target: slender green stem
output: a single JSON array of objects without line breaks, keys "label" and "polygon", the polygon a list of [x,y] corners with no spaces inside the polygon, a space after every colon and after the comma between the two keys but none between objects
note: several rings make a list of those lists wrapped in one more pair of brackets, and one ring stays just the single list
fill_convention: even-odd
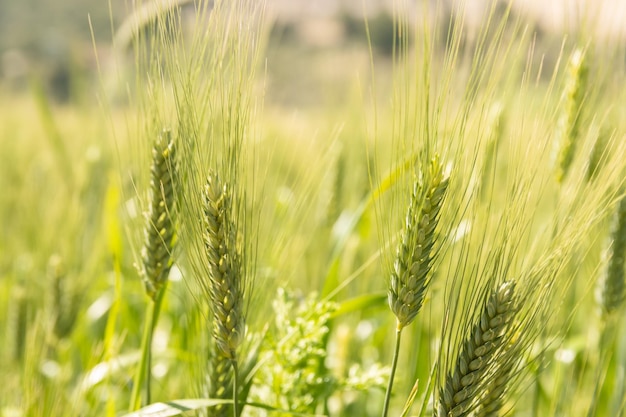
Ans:
[{"label": "slender green stem", "polygon": [[[152,354],[152,345],[154,330],[153,326],[150,331],[148,349],[145,356],[146,365],[144,370],[145,380],[144,385],[145,383],[145,400],[144,404],[150,404],[151,400],[151,384]],[[153,316],[156,309],[152,309]]]},{"label": "slender green stem", "polygon": [[140,408],[142,404],[141,399],[141,390],[145,385],[146,395],[146,403],[150,403],[151,392],[150,388],[151,374],[151,351],[154,329],[157,323],[166,286],[164,285],[158,293],[155,299],[148,303],[146,310],[146,321],[143,334],[141,348],[141,355],[138,369],[134,375],[133,386],[130,402],[129,410],[134,411]]},{"label": "slender green stem", "polygon": [[238,398],[238,392],[239,388],[238,383],[238,379],[239,379],[237,362],[236,358],[232,360],[233,376],[233,411],[234,417],[239,417]]},{"label": "slender green stem", "polygon": [[544,357],[544,353],[543,348],[537,357],[537,366],[533,373],[533,385],[532,412],[532,417],[538,417],[539,407],[540,407],[541,387],[540,379],[543,365]]},{"label": "slender green stem", "polygon": [[[129,411],[135,411],[141,407],[141,388],[144,384],[147,365],[148,365],[147,356],[148,355],[151,338],[151,329],[152,327],[146,319],[141,346],[141,355],[138,369],[136,371],[133,381],[133,388],[130,401]],[[146,317],[152,316],[154,309],[154,303],[150,302],[147,306],[146,311]]]},{"label": "slender green stem", "polygon": [[165,283],[158,293],[155,300],[151,318],[150,343],[147,356],[147,363],[148,365],[146,371],[147,375],[146,386],[146,403],[149,404],[151,403],[151,373],[152,365],[151,367],[152,352],[151,347],[153,338],[154,330],[156,327],[160,313],[167,283]]},{"label": "slender green stem", "polygon": [[[624,382],[624,373],[620,371],[615,376],[614,389],[615,393],[611,401],[612,405],[610,412],[621,417],[625,416],[626,409],[625,405],[626,393],[626,388]],[[622,321],[621,317],[618,317],[614,329],[615,334],[614,335],[614,350],[616,357],[615,359],[618,369],[623,369],[625,363],[624,348],[624,340],[619,329],[622,327]]]},{"label": "slender green stem", "polygon": [[[604,387],[611,363],[612,356],[612,352],[615,348],[615,328],[612,322],[603,321],[601,325],[600,338],[598,348],[598,364],[596,372],[592,402],[587,414],[588,417],[595,416],[598,412],[597,408],[604,393]],[[613,399],[609,397],[609,404],[605,407],[610,410],[613,404]]]},{"label": "slender green stem", "polygon": [[391,370],[388,386],[386,391],[383,410],[382,417],[386,417],[388,413],[392,389],[396,370],[398,361],[400,347],[402,327],[401,328],[399,324],[396,329],[396,336],[394,353],[392,361]]},{"label": "slender green stem", "polygon": [[[532,398],[532,417],[538,417],[542,393],[541,380],[541,374],[542,374],[546,358],[545,349],[544,349],[546,337],[546,327],[542,325],[539,338],[538,338],[541,348],[535,360],[537,366],[533,373],[534,380],[533,381],[534,388]],[[541,322],[546,322],[547,318],[546,313],[541,313]],[[556,232],[556,225],[553,229],[553,236]]]}]

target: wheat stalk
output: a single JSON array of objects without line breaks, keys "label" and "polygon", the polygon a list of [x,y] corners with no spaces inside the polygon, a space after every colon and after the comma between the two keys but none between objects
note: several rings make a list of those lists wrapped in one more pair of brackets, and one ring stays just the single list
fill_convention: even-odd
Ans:
[{"label": "wheat stalk", "polygon": [[439,219],[439,215],[450,179],[444,175],[439,159],[435,157],[431,162],[429,169],[422,178],[415,181],[401,242],[397,250],[397,255],[391,275],[388,297],[390,307],[397,318],[398,329],[405,327],[411,323],[419,312],[423,303],[426,290],[430,281],[430,271],[433,258],[433,248],[436,236],[435,231]]},{"label": "wheat stalk", "polygon": [[157,139],[153,147],[150,184],[150,203],[144,235],[145,242],[141,253],[142,263],[141,273],[147,294],[154,300],[166,281],[172,265],[172,254],[175,243],[175,221],[174,217],[175,203],[173,180],[176,172],[176,149],[170,131],[164,131]]},{"label": "wheat stalk", "polygon": [[558,140],[559,149],[557,173],[557,181],[562,182],[566,176],[573,160],[577,144],[580,134],[581,115],[586,92],[588,70],[584,51],[577,49],[572,55],[569,61],[569,73],[564,92],[565,96],[565,109],[559,121]]},{"label": "wheat stalk", "polygon": [[623,197],[619,203],[614,216],[610,239],[611,244],[607,252],[607,266],[599,282],[597,294],[597,301],[601,308],[603,317],[607,317],[611,315],[619,309],[623,303],[625,295],[624,269],[625,265],[626,249],[626,197]]},{"label": "wheat stalk", "polygon": [[210,173],[204,191],[204,210],[205,232],[204,239],[209,265],[210,293],[214,314],[214,324],[213,333],[221,354],[230,359],[234,359],[236,355],[236,350],[243,336],[243,290],[241,257],[237,247],[236,229],[233,220],[232,196],[229,186],[221,182],[216,173]]},{"label": "wheat stalk", "polygon": [[140,273],[147,293],[151,300],[147,308],[145,325],[142,340],[140,363],[134,381],[133,390],[131,394],[130,407],[131,411],[138,409],[141,405],[141,389],[145,382],[146,396],[146,402],[150,402],[151,349],[154,329],[158,320],[165,286],[173,261],[172,254],[175,244],[175,210],[174,179],[176,175],[176,153],[175,143],[169,131],[164,131],[157,138],[152,150],[152,158],[150,184],[150,203],[144,235],[145,240],[141,255],[141,266]]},{"label": "wheat stalk", "polygon": [[13,310],[13,329],[14,342],[12,356],[12,360],[18,363],[21,363],[23,359],[26,345],[29,316],[29,301],[26,289],[22,283],[16,285],[14,290],[11,295]]},{"label": "wheat stalk", "polygon": [[[505,282],[492,292],[483,309],[478,321],[474,324],[467,336],[457,359],[454,369],[446,377],[443,387],[440,389],[438,417],[457,417],[466,416],[477,407],[479,400],[485,396],[484,388],[488,382],[488,377],[493,377],[493,369],[499,362],[498,356],[503,353],[503,344],[506,340],[505,335],[516,310],[514,295],[514,282]],[[497,392],[492,389],[492,394]]]},{"label": "wheat stalk", "polygon": [[395,344],[390,376],[384,402],[382,416],[386,417],[389,409],[392,388],[398,361],[402,330],[413,321],[422,307],[426,291],[430,281],[430,271],[433,258],[433,248],[436,236],[435,231],[448,185],[449,179],[443,171],[437,154],[431,161],[429,169],[414,181],[414,185],[406,217],[404,228],[391,275],[388,293],[388,303],[397,320]]},{"label": "wheat stalk", "polygon": [[[232,364],[234,372],[236,370],[237,360],[236,350],[243,338],[244,328],[243,297],[243,271],[242,258],[238,248],[236,227],[232,191],[229,185],[221,181],[216,172],[210,172],[203,192],[204,228],[204,242],[208,261],[209,283],[208,288],[213,316],[212,335],[215,346],[211,360],[212,368],[210,394],[212,398],[225,398],[230,389],[227,364]],[[235,385],[232,392],[237,395],[237,374],[231,378]],[[220,407],[215,410],[218,415],[224,415],[226,407]],[[235,397],[235,415],[237,415],[237,402]]]}]

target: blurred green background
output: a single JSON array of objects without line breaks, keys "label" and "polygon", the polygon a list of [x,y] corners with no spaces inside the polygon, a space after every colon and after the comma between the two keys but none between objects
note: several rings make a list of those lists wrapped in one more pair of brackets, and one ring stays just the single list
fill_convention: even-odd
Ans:
[{"label": "blurred green background", "polygon": [[[393,0],[328,0],[312,2],[297,0],[268,0],[269,15],[276,21],[268,54],[268,100],[291,105],[307,105],[333,102],[345,96],[346,81],[369,70],[369,60],[363,18],[369,19],[371,40],[376,54],[391,57]],[[115,32],[141,2],[125,0],[100,1],[62,0],[27,0],[21,1],[1,0],[0,5],[0,83],[6,90],[23,90],[34,77],[44,84],[49,95],[60,103],[94,93],[94,88],[85,88],[98,82],[97,69],[99,61],[103,79],[108,79],[108,72],[121,63],[110,45]],[[613,43],[624,38],[623,23],[626,19],[626,4],[617,0],[590,2],[555,1],[547,3],[534,0],[523,0],[513,3],[513,17],[523,16],[537,34],[537,41],[549,43],[547,59],[553,61],[558,53],[562,36],[575,37],[581,30],[591,32]],[[488,0],[468,1],[464,25],[469,33],[480,30]],[[408,2],[416,10],[411,20],[419,20],[425,7],[445,13],[453,8],[450,0]],[[580,22],[583,18],[597,22],[594,27],[581,27]],[[444,23],[440,27],[444,33],[448,26]]]}]

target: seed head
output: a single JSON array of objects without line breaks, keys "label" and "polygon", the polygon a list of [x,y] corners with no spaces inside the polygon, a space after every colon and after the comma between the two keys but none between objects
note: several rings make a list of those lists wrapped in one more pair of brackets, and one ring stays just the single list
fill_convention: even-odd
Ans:
[{"label": "seed head", "polygon": [[588,70],[584,52],[578,48],[573,54],[569,62],[569,70],[567,82],[565,89],[565,106],[564,111],[559,121],[558,132],[558,142],[559,148],[557,174],[557,178],[558,182],[562,182],[568,172],[574,157],[577,144],[580,135],[581,119],[581,115],[583,108],[583,104],[586,94]]},{"label": "seed head", "polygon": [[158,138],[153,147],[150,186],[150,203],[146,226],[144,232],[145,240],[141,255],[142,259],[142,268],[141,273],[147,294],[154,300],[166,281],[172,265],[172,254],[175,244],[175,200],[173,182],[176,172],[176,151],[175,144],[169,131],[164,131]]},{"label": "seed head", "polygon": [[390,307],[397,318],[399,328],[403,328],[412,322],[422,306],[426,290],[430,280],[430,270],[433,257],[433,248],[436,237],[435,230],[448,185],[449,179],[444,176],[439,160],[436,156],[432,161],[428,171],[419,179],[415,181],[412,195],[406,218],[401,242],[399,246],[391,275],[388,299]]},{"label": "seed head", "polygon": [[488,386],[487,379],[495,376],[489,371],[494,369],[503,353],[505,342],[504,336],[507,331],[516,311],[513,282],[504,282],[492,293],[482,311],[481,315],[470,331],[463,345],[453,370],[447,375],[444,385],[440,390],[438,417],[445,417],[453,416],[458,417],[469,415],[472,410],[476,408],[480,399],[485,397],[484,389]]},{"label": "seed head", "polygon": [[236,350],[243,337],[244,320],[243,315],[243,282],[241,257],[237,244],[237,232],[234,217],[231,191],[228,185],[222,182],[216,173],[212,172],[209,176],[204,191],[204,242],[208,260],[209,282],[208,286],[213,314],[213,337],[222,355],[229,359],[234,359],[236,355]]},{"label": "seed head", "polygon": [[626,284],[624,280],[625,276],[626,238],[626,197],[623,197],[619,204],[616,212],[614,216],[610,240],[610,246],[607,251],[606,268],[599,282],[597,293],[597,301],[601,308],[603,317],[607,317],[619,309],[623,303],[625,296],[625,290]]}]

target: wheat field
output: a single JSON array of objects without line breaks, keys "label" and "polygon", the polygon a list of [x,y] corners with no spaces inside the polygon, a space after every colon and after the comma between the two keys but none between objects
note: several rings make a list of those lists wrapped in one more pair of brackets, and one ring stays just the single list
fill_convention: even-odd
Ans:
[{"label": "wheat field", "polygon": [[381,15],[348,13],[302,25],[281,20],[269,0],[196,1],[134,2],[126,21],[112,28],[112,49],[93,41],[96,70],[92,78],[70,78],[76,95],[59,103],[37,76],[19,90],[0,80],[0,242],[0,417],[61,416],[550,416],[618,416],[626,414],[626,330],[624,318],[626,238],[626,48],[620,37],[604,37],[600,12],[576,15],[576,23],[551,32],[521,12],[518,2],[488,2],[479,10],[470,2],[395,1]]}]

